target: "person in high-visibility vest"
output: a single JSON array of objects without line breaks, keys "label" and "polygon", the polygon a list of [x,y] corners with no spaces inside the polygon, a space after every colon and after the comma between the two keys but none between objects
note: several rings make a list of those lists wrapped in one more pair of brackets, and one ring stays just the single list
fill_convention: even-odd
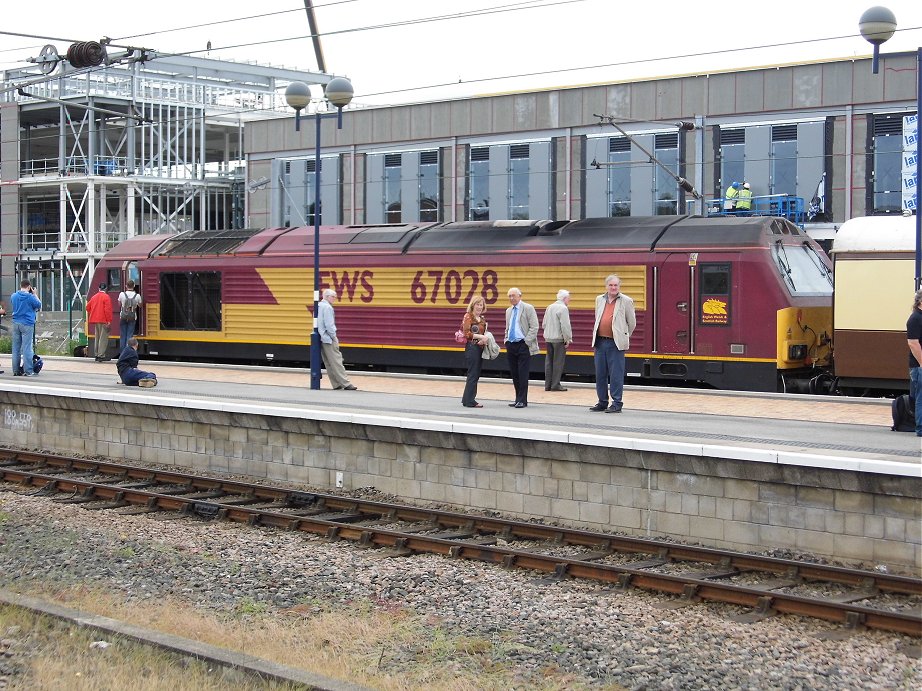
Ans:
[{"label": "person in high-visibility vest", "polygon": [[748,215],[751,213],[752,205],[752,194],[749,182],[745,182],[741,190],[739,190],[736,202],[736,210],[744,215]]},{"label": "person in high-visibility vest", "polygon": [[733,211],[736,207],[736,203],[739,193],[740,183],[735,181],[727,188],[725,195],[724,206],[724,211]]}]

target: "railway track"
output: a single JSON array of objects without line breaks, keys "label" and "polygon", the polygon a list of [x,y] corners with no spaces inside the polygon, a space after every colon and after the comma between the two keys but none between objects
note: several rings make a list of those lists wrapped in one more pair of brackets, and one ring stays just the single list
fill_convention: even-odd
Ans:
[{"label": "railway track", "polygon": [[853,628],[868,627],[922,637],[922,579],[869,571],[531,523],[254,484],[99,461],[0,449],[0,480],[88,508],[134,514],[167,512],[176,517],[193,517],[302,531],[331,539],[350,540],[364,547],[382,548],[392,557],[428,553],[538,571],[553,579],[576,578],[590,579],[620,589],[638,588],[678,596],[662,606],[675,607],[707,600],[750,608],[736,619],[749,623],[779,613],[819,618]]}]

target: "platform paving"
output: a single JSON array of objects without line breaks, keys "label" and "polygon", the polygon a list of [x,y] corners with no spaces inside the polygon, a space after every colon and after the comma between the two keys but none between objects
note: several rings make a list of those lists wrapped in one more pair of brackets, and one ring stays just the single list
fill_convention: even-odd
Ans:
[{"label": "platform paving", "polygon": [[43,372],[36,378],[16,378],[0,374],[0,387],[52,389],[120,394],[142,394],[152,399],[181,399],[193,406],[195,400],[232,401],[248,405],[323,410],[340,419],[345,414],[397,417],[423,426],[436,422],[465,423],[501,433],[505,428],[537,439],[551,433],[587,435],[621,441],[630,439],[723,447],[739,458],[767,451],[798,456],[797,464],[829,468],[858,469],[858,464],[872,461],[877,472],[892,466],[895,474],[922,477],[922,440],[909,433],[890,432],[890,406],[887,400],[703,391],[627,386],[624,399],[625,409],[621,414],[590,413],[588,409],[596,400],[593,384],[569,383],[567,392],[545,392],[541,381],[531,383],[528,408],[517,410],[507,407],[513,396],[510,380],[482,379],[479,390],[480,410],[461,407],[462,378],[349,373],[358,391],[332,391],[325,378],[319,391],[310,390],[310,373],[303,369],[182,364],[146,362],[141,367],[155,371],[161,380],[157,388],[142,391],[118,384],[114,364],[68,358],[47,358]]}]

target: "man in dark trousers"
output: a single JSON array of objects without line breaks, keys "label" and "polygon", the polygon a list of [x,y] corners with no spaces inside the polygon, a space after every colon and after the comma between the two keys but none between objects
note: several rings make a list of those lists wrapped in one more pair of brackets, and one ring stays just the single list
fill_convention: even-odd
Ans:
[{"label": "man in dark trousers", "polygon": [[531,356],[539,352],[537,340],[538,326],[537,314],[533,306],[521,300],[522,292],[513,286],[507,293],[511,305],[506,311],[506,330],[505,343],[508,364],[515,391],[515,401],[508,406],[515,408],[527,408],[527,395]]},{"label": "man in dark trousers", "polygon": [[137,386],[148,388],[156,386],[157,382],[156,374],[138,369],[139,359],[137,351],[138,341],[134,336],[128,339],[128,345],[123,349],[117,363],[117,370],[122,382],[128,386]]},{"label": "man in dark trousers", "polygon": [[915,292],[912,313],[907,322],[907,338],[909,350],[910,395],[915,403],[915,429],[917,437],[922,437],[922,290]]}]

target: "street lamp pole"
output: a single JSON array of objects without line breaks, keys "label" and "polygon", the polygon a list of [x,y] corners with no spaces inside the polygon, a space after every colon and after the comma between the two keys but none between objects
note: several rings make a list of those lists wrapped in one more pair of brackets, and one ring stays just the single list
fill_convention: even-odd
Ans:
[{"label": "street lamp pole", "polygon": [[[318,314],[320,297],[320,235],[321,203],[320,199],[321,187],[321,122],[325,114],[317,110],[315,114],[315,151],[313,237],[314,242],[313,261],[313,325],[310,342],[311,390],[319,390],[321,379],[321,340],[318,328]],[[338,129],[342,129],[342,109],[351,102],[354,92],[351,84],[346,78],[334,78],[325,86],[325,98],[337,108]],[[302,82],[293,82],[286,90],[286,102],[296,110],[296,130],[300,131],[300,111],[309,101],[309,88]],[[307,99],[303,99],[306,91]]]},{"label": "street lamp pole", "polygon": [[[914,209],[916,222],[914,278],[915,291],[922,289],[922,212],[922,164],[922,146],[919,139],[922,134],[922,46],[917,51],[917,85],[915,153],[916,172]],[[893,36],[897,26],[895,15],[888,8],[878,6],[868,9],[859,19],[859,28],[862,36],[874,46],[872,65],[872,74],[878,74],[879,46]]]}]

